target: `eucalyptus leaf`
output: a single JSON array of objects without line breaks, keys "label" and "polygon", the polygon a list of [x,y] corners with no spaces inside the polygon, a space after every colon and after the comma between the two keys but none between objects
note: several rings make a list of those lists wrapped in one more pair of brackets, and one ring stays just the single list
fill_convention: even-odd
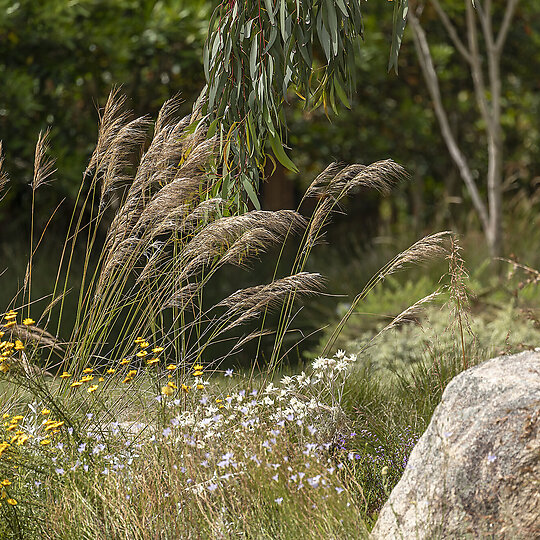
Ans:
[{"label": "eucalyptus leaf", "polygon": [[258,35],[255,35],[253,40],[252,43],[250,55],[249,65],[250,69],[250,74],[253,80],[255,77],[257,63],[258,43]]},{"label": "eucalyptus leaf", "polygon": [[[358,36],[363,35],[361,6],[365,5],[358,0],[261,0],[257,2],[221,0],[212,15],[208,38],[203,51],[203,63],[207,85],[203,113],[209,114],[210,132],[229,133],[221,149],[217,167],[222,166],[224,171],[230,170],[230,184],[235,196],[247,196],[246,181],[252,181],[253,193],[257,193],[258,171],[265,159],[265,140],[269,136],[269,146],[278,161],[291,170],[297,170],[284,149],[281,135],[286,133],[285,116],[282,111],[289,89],[293,88],[303,98],[305,107],[324,105],[326,111],[329,106],[337,112],[340,105],[350,108],[350,88],[355,86],[355,56],[359,46]],[[397,67],[397,56],[406,18],[407,0],[394,0],[394,32],[391,56]],[[314,69],[313,47],[320,46],[327,63]]]},{"label": "eucalyptus leaf", "polygon": [[257,211],[261,209],[260,202],[256,193],[253,187],[253,183],[249,177],[243,177],[243,187],[249,199]]},{"label": "eucalyptus leaf", "polygon": [[274,11],[273,0],[264,0],[264,1],[271,25],[275,25],[275,20]]},{"label": "eucalyptus leaf", "polygon": [[338,97],[344,106],[349,109],[351,108],[349,101],[346,94],[337,78],[338,77],[334,77],[334,85],[336,93]]},{"label": "eucalyptus leaf", "polygon": [[408,0],[395,0],[394,4],[393,19],[393,29],[391,49],[389,60],[388,71],[394,68],[396,73],[398,72],[398,57],[404,32],[406,25],[408,9]]},{"label": "eucalyptus leaf", "polygon": [[269,136],[268,140],[272,150],[274,154],[277,159],[284,167],[290,171],[295,172],[299,172],[297,167],[290,159],[285,152],[280,139],[276,136]]}]

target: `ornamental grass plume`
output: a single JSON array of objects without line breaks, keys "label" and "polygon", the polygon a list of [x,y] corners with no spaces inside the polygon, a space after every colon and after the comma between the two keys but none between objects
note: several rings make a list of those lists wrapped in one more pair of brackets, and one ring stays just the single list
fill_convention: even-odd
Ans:
[{"label": "ornamental grass plume", "polygon": [[0,201],[2,200],[6,193],[2,193],[4,189],[7,185],[9,181],[9,178],[7,174],[3,169],[3,165],[5,157],[3,153],[3,150],[2,141],[0,141]]}]

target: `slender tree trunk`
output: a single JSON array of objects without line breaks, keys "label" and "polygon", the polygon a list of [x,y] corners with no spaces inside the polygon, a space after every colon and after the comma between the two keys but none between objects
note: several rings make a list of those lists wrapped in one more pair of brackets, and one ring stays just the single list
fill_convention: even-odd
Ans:
[{"label": "slender tree trunk", "polygon": [[[425,33],[419,21],[420,6],[418,14],[411,8],[408,16],[413,33],[414,42],[422,71],[431,97],[442,135],[451,156],[470,195],[484,232],[491,256],[496,257],[502,253],[503,246],[502,201],[503,171],[503,133],[501,125],[501,85],[500,58],[512,19],[519,0],[506,0],[503,19],[497,35],[493,29],[492,0],[476,0],[473,8],[472,0],[465,0],[466,20],[466,43],[460,39],[458,32],[438,0],[430,0],[457,50],[469,65],[477,104],[485,126],[487,141],[487,173],[486,178],[487,202],[481,195],[467,160],[449,126],[448,115],[443,104],[437,75]],[[485,82],[478,36],[477,18],[480,22],[487,63],[487,87]]]}]

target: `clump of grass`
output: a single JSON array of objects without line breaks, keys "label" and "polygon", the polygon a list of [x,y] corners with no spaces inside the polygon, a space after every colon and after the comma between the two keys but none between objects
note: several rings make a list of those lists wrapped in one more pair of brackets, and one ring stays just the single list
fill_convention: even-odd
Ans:
[{"label": "clump of grass", "polygon": [[[6,537],[110,537],[129,538],[195,536],[301,537],[357,537],[368,532],[364,519],[374,508],[374,489],[357,470],[357,457],[343,441],[351,441],[355,423],[345,405],[350,396],[346,377],[355,370],[357,355],[328,353],[355,308],[383,280],[409,265],[445,254],[448,232],[427,236],[393,258],[366,285],[332,333],[321,358],[314,360],[311,373],[285,377],[276,385],[274,381],[295,316],[295,301],[321,291],[323,276],[306,270],[307,259],[343,198],[363,185],[386,193],[404,173],[396,163],[385,161],[367,166],[331,164],[310,186],[305,197],[317,197],[316,209],[308,220],[294,210],[237,212],[232,202],[219,197],[219,171],[212,170],[217,141],[207,137],[205,120],[196,106],[189,117],[176,119],[177,99],[166,102],[155,124],[150,142],[145,145],[149,118],[130,118],[124,99],[114,90],[101,114],[98,142],[81,185],[50,301],[37,322],[30,318],[33,240],[27,282],[13,304],[29,314],[23,321],[15,310],[6,312],[1,324],[0,366],[5,384],[19,388],[2,407],[4,433],[0,445],[0,475],[5,481],[0,496],[3,533]],[[300,237],[299,248],[287,274],[275,273],[272,282],[238,290],[209,305],[206,292],[224,264],[244,268],[271,246],[282,246],[293,234]],[[258,344],[253,366],[261,359],[262,337],[271,332],[275,338],[264,369],[256,376],[253,368],[237,386],[212,385],[211,377],[250,340]],[[74,255],[81,242],[85,248],[77,315],[69,339],[61,341],[63,312]],[[433,297],[429,295],[396,318],[387,328],[395,327]],[[266,327],[270,309],[280,312],[277,330]],[[378,392],[365,371],[361,377],[366,392]],[[59,325],[54,331],[48,326],[54,309],[58,314]],[[42,159],[44,170],[36,176],[46,179],[52,165]],[[99,231],[108,221],[107,235],[101,243]],[[97,265],[91,264],[92,252],[98,252]],[[376,468],[386,463],[375,460],[370,464]]]}]

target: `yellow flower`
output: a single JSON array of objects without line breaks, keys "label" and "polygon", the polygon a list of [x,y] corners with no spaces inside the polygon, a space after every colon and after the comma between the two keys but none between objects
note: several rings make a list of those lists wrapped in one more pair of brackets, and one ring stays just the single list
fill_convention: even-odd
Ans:
[{"label": "yellow flower", "polygon": [[106,373],[109,374],[114,374],[116,370],[112,368],[108,368],[110,369],[107,369]]},{"label": "yellow flower", "polygon": [[85,376],[81,377],[80,382],[85,383],[83,382],[88,382],[94,379],[94,376],[92,375],[83,375]]},{"label": "yellow flower", "polygon": [[6,429],[6,431],[12,431],[17,428],[17,424],[16,423],[14,424],[10,424]]},{"label": "yellow flower", "polygon": [[22,434],[20,435],[19,435],[17,440],[16,443],[19,446],[23,445],[30,437],[30,435],[26,434]]},{"label": "yellow flower", "polygon": [[43,446],[47,445],[51,443],[50,439],[44,439],[40,441],[40,445],[44,445]]},{"label": "yellow flower", "polygon": [[18,339],[15,342],[15,349],[18,350],[24,350],[25,348],[25,347],[22,341]]},{"label": "yellow flower", "polygon": [[93,372],[93,368],[85,368],[83,371],[84,374],[88,374]]},{"label": "yellow flower", "polygon": [[195,377],[198,377],[203,375],[203,371],[198,370],[193,373],[194,378]]},{"label": "yellow flower", "polygon": [[167,385],[172,388],[174,389],[178,389],[178,388],[174,382],[170,381],[168,381]]},{"label": "yellow flower", "polygon": [[168,365],[166,369],[170,371],[175,370],[177,366],[175,364],[171,364],[169,365]]},{"label": "yellow flower", "polygon": [[123,358],[120,362],[121,365],[125,365],[129,363],[129,359],[125,358]]},{"label": "yellow flower", "polygon": [[195,364],[193,367],[194,371],[201,371],[203,370],[203,366],[199,364]]},{"label": "yellow flower", "polygon": [[157,354],[163,351],[164,349],[163,347],[159,346],[158,347],[154,347],[152,350],[153,353],[156,354]]},{"label": "yellow flower", "polygon": [[14,506],[17,505],[17,501],[15,499],[11,498],[8,498],[6,502],[10,505]]},{"label": "yellow flower", "polygon": [[150,344],[146,341],[141,341],[143,342],[139,342],[138,344],[140,348],[144,349],[148,347],[149,347]]},{"label": "yellow flower", "polygon": [[80,381],[76,381],[74,382],[69,386],[73,387],[77,387],[82,385],[84,383]]},{"label": "yellow flower", "polygon": [[169,386],[170,385],[166,385],[161,388],[161,390],[162,394],[166,396],[170,396],[174,393],[174,389]]},{"label": "yellow flower", "polygon": [[104,382],[105,378],[104,380],[104,377],[99,377],[98,382]]},{"label": "yellow flower", "polygon": [[4,323],[4,327],[6,328],[10,328],[16,325],[16,321],[14,320],[7,321],[9,322]]},{"label": "yellow flower", "polygon": [[35,324],[35,321],[31,318],[26,318],[23,320],[23,324],[27,326],[31,326],[31,325]]},{"label": "yellow flower", "polygon": [[11,310],[5,314],[4,319],[7,320],[12,320],[16,318],[17,312],[13,310]]},{"label": "yellow flower", "polygon": [[0,342],[0,350],[4,350],[4,353],[2,354],[10,354],[11,350],[14,346],[14,343],[13,343],[9,341],[4,341]]},{"label": "yellow flower", "polygon": [[184,384],[182,384],[182,391],[183,389],[186,393],[189,392],[190,388],[190,387]]},{"label": "yellow flower", "polygon": [[12,417],[11,422],[14,423],[15,423],[23,419],[24,417],[21,415],[16,415]]},{"label": "yellow flower", "polygon": [[71,377],[72,375],[69,373],[65,371],[60,375],[60,378],[64,379],[67,378]]},{"label": "yellow flower", "polygon": [[137,373],[137,371],[135,370],[130,370],[123,381],[123,383],[126,383],[131,381]]},{"label": "yellow flower", "polygon": [[0,482],[0,484],[3,486],[7,486],[11,485],[11,481],[7,480],[9,479],[5,479]]},{"label": "yellow flower", "polygon": [[49,414],[50,414],[51,411],[47,409],[43,409],[41,413],[41,414],[45,416]]},{"label": "yellow flower", "polygon": [[148,360],[147,361],[147,365],[151,365],[155,364],[159,362],[159,357],[155,357]]},{"label": "yellow flower", "polygon": [[201,390],[204,389],[204,385],[202,384],[197,384],[197,389]]},{"label": "yellow flower", "polygon": [[99,385],[95,384],[89,386],[87,390],[88,393],[91,393],[96,391]]},{"label": "yellow flower", "polygon": [[5,363],[1,363],[3,364],[0,364],[0,371],[4,373],[7,373],[9,370],[9,364]]},{"label": "yellow flower", "polygon": [[138,337],[133,341],[137,344],[145,342],[145,339],[139,336],[140,337]]},{"label": "yellow flower", "polygon": [[9,413],[4,413],[2,417],[4,419],[10,418],[8,417],[10,416]]},{"label": "yellow flower", "polygon": [[136,353],[137,358],[138,357],[141,358],[147,355],[149,353],[145,350],[142,350]]},{"label": "yellow flower", "polygon": [[64,425],[65,422],[63,421],[58,421],[50,424],[45,427],[45,431],[55,430],[63,425]]}]

